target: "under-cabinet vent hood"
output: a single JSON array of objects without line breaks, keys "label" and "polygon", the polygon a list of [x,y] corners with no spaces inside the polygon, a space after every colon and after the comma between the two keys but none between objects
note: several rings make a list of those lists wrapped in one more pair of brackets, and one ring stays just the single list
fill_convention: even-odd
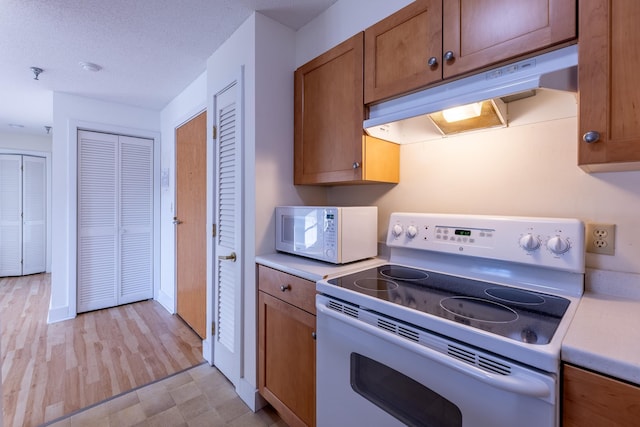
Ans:
[{"label": "under-cabinet vent hood", "polygon": [[[435,129],[437,119],[442,115],[441,111],[455,107],[491,100],[490,104],[502,121],[502,126],[506,126],[506,113],[503,102],[508,102],[535,94],[538,89],[548,89],[572,92],[577,92],[577,67],[578,59],[577,44],[563,48],[447,83],[369,106],[369,119],[364,121],[364,129],[370,135],[383,139],[399,143],[419,142],[421,129],[427,127]],[[442,134],[449,134],[438,127]],[[482,106],[483,116],[485,110]]]}]

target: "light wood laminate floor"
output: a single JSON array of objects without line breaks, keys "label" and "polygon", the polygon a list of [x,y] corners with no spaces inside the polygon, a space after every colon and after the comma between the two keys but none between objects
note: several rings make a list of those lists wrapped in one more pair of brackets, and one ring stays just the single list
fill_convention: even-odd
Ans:
[{"label": "light wood laminate floor", "polygon": [[152,300],[81,314],[74,319],[47,325],[47,318],[50,296],[50,274],[39,274],[15,278],[0,278],[0,311],[4,422],[4,427],[23,426],[37,426],[101,401],[203,363],[201,340],[179,317],[171,315],[158,303]]}]

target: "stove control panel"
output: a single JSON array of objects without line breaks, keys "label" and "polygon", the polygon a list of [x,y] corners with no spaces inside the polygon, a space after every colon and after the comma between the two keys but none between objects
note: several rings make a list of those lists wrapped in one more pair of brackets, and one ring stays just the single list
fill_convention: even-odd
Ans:
[{"label": "stove control panel", "polygon": [[577,272],[584,272],[584,224],[576,219],[471,215],[393,213],[390,218],[387,246],[391,247],[413,249],[480,257]]}]

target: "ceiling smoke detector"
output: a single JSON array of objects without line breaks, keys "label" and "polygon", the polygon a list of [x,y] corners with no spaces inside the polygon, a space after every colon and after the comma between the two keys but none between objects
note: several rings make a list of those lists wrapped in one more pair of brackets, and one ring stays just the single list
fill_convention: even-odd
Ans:
[{"label": "ceiling smoke detector", "polygon": [[83,70],[87,71],[96,72],[101,71],[102,67],[94,63],[82,61],[78,63],[82,68]]}]

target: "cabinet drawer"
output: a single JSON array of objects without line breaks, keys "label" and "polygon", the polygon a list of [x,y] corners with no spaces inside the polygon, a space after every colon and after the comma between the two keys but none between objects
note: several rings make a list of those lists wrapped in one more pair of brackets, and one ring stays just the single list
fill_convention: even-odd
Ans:
[{"label": "cabinet drawer", "polygon": [[315,286],[315,282],[297,277],[271,268],[260,265],[258,273],[259,283],[259,290],[269,294],[315,315],[316,314],[315,303],[315,297],[316,293]]}]

